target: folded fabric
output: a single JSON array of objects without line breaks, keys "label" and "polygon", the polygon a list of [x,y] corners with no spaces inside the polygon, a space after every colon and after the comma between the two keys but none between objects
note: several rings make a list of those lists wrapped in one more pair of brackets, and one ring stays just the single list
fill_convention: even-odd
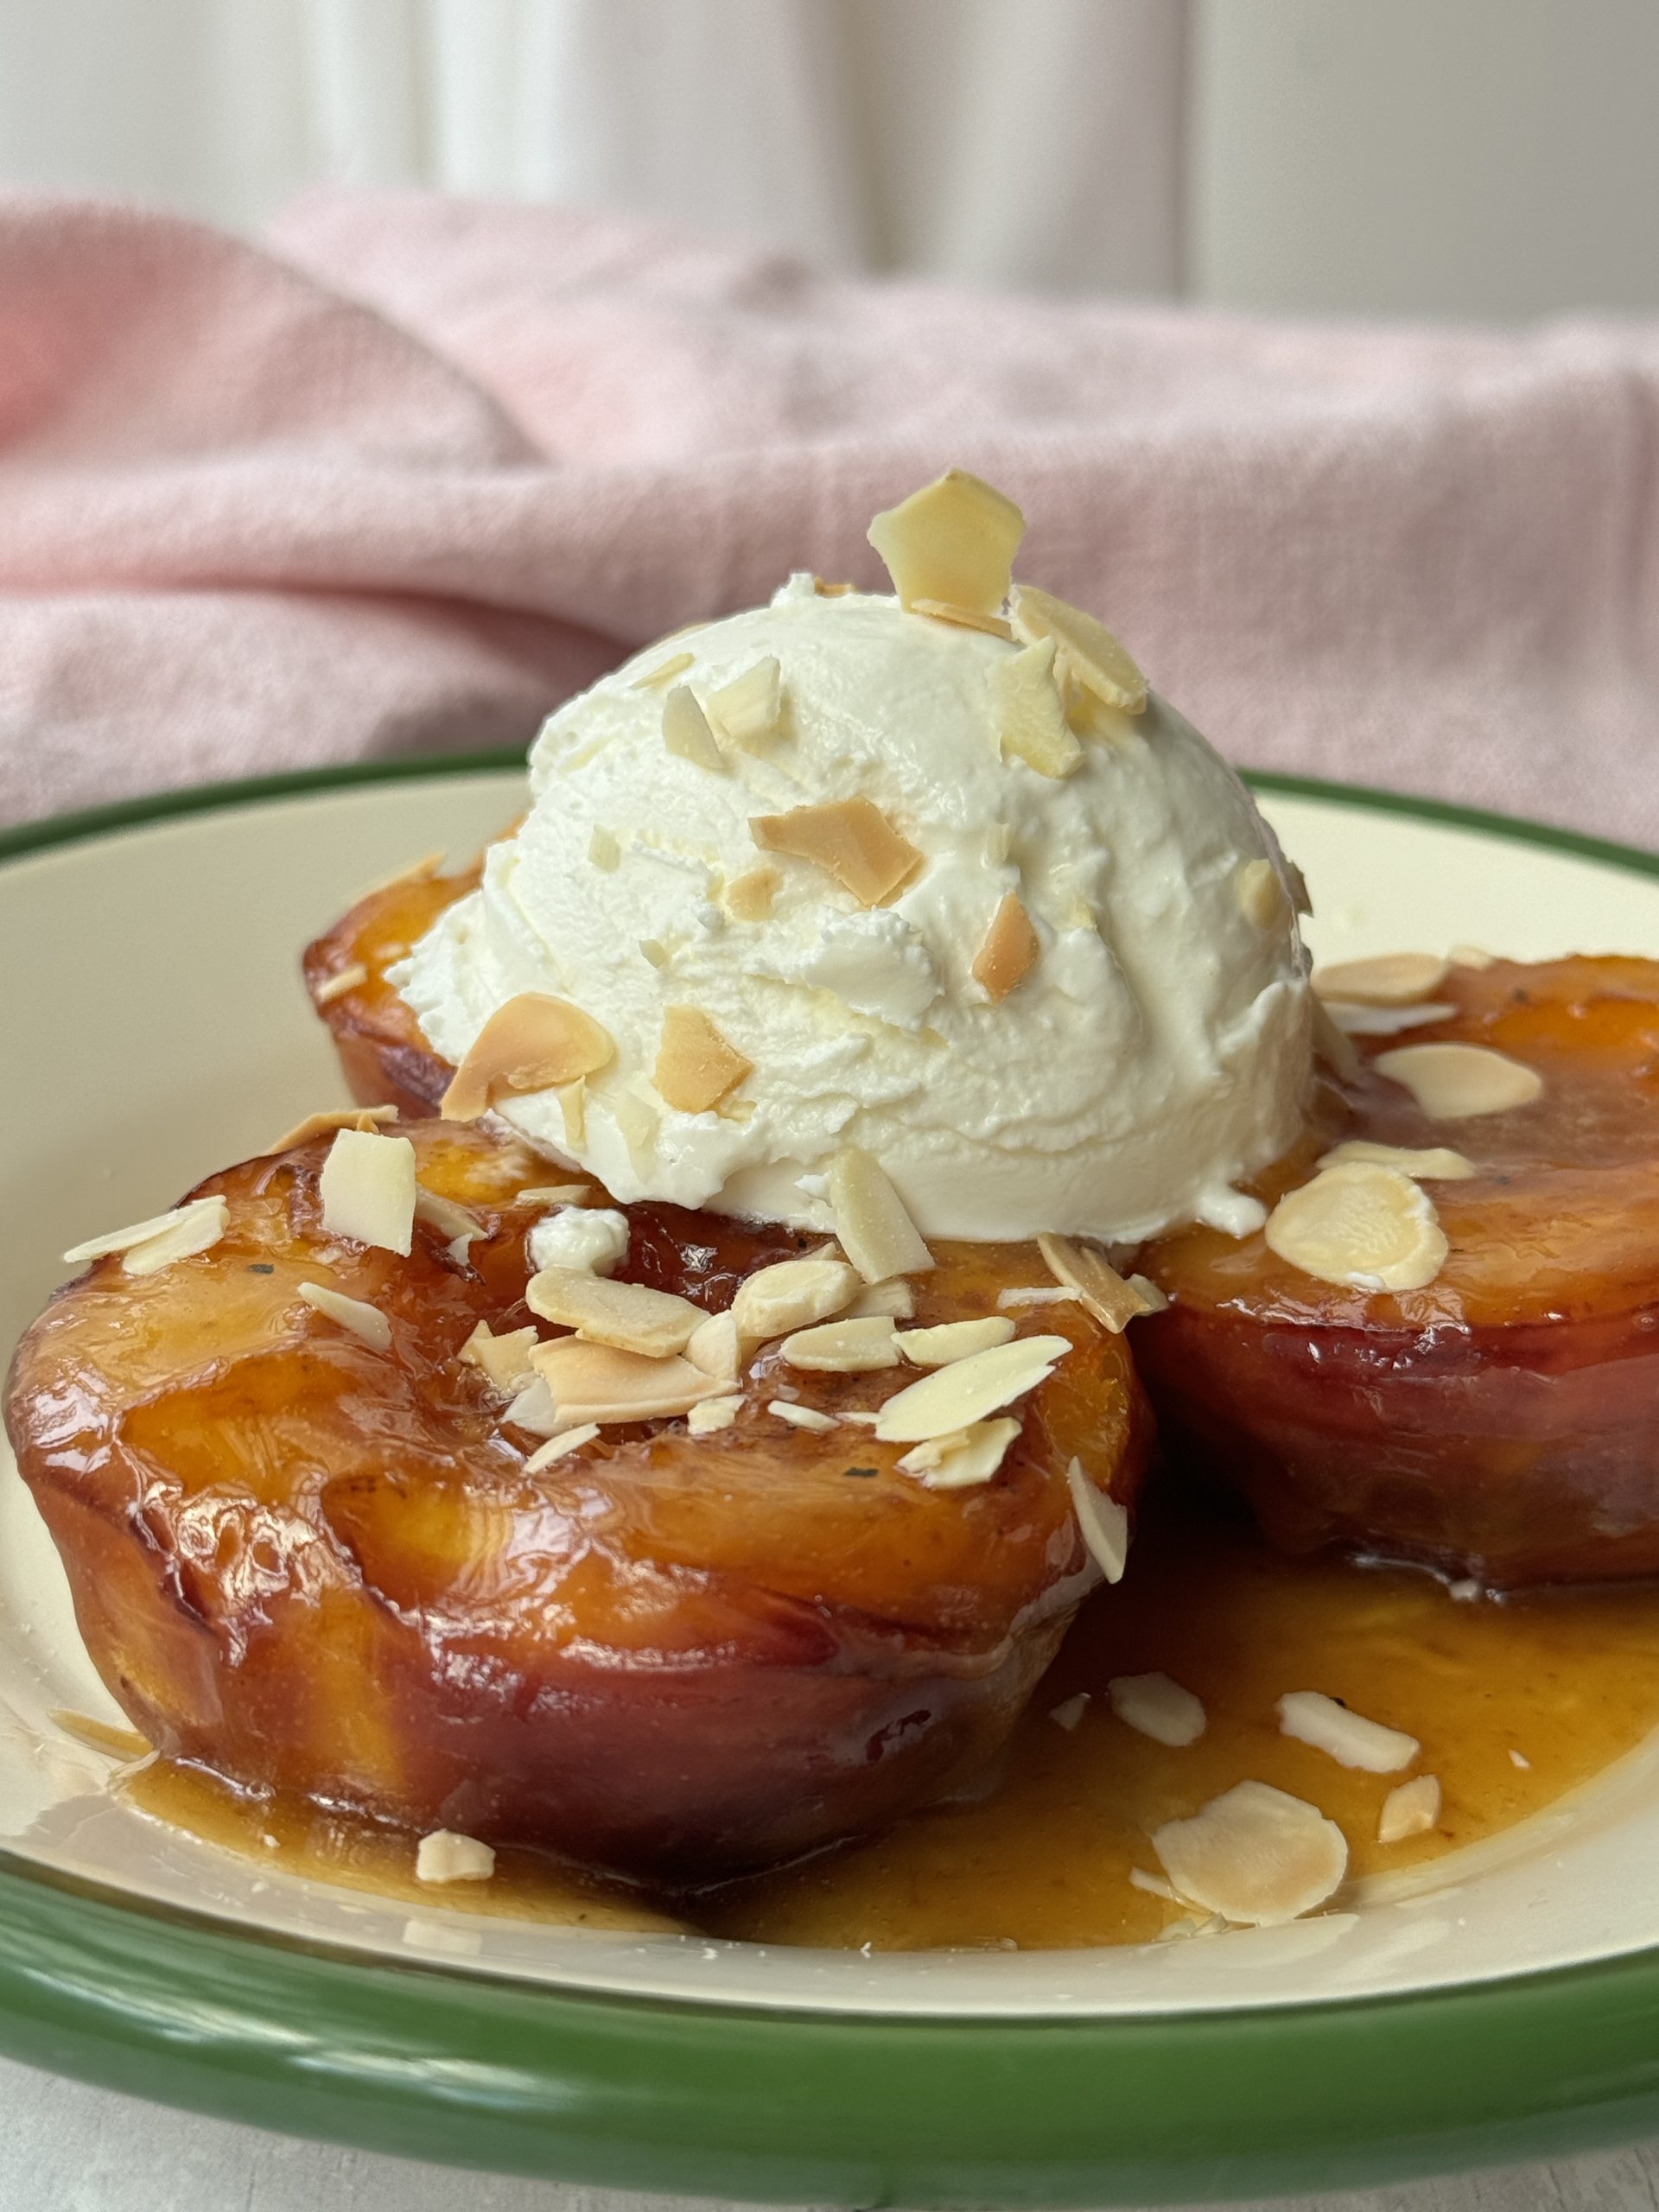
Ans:
[{"label": "folded fabric", "polygon": [[603,215],[391,194],[327,194],[289,209],[264,250],[180,220],[114,207],[27,197],[0,198],[0,812],[11,817],[190,780],[331,760],[524,741],[556,700],[652,635],[766,596],[792,567],[875,584],[870,513],[953,462],[988,474],[1032,519],[1021,572],[1102,613],[1163,689],[1236,760],[1460,798],[1659,843],[1659,507],[1654,462],[1659,325],[1564,324],[1521,334],[1268,323],[1211,313],[833,280],[771,257]]}]

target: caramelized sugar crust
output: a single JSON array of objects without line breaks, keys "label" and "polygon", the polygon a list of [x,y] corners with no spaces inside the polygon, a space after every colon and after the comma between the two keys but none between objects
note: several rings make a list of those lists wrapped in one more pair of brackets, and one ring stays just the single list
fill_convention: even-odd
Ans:
[{"label": "caramelized sugar crust", "polygon": [[[1272,1254],[1260,1234],[1237,1241],[1192,1228],[1150,1246],[1141,1262],[1173,1300],[1167,1312],[1136,1325],[1136,1357],[1173,1449],[1243,1489],[1274,1540],[1299,1552],[1326,1546],[1423,1562],[1495,1586],[1659,1573],[1659,963],[1624,957],[1455,968],[1433,995],[1455,1013],[1395,1038],[1355,1039],[1365,1064],[1356,1081],[1323,1083],[1302,1142],[1255,1187],[1268,1204],[1307,1179],[1320,1153],[1345,1138],[1459,1150],[1478,1169],[1473,1179],[1425,1183],[1451,1247],[1436,1281],[1413,1293],[1375,1295],[1313,1281]],[[1404,1089],[1374,1071],[1370,1060],[1396,1045],[1455,1040],[1498,1050],[1538,1071],[1546,1086],[1536,1102],[1501,1113],[1432,1122]]]},{"label": "caramelized sugar crust", "polygon": [[[833,1412],[873,1406],[915,1375],[808,1376],[763,1354],[732,1429],[693,1439],[682,1423],[616,1428],[536,1474],[525,1464],[539,1440],[502,1425],[503,1399],[458,1351],[480,1319],[499,1332],[525,1325],[526,1230],[547,1209],[516,1194],[550,1179],[548,1162],[478,1128],[431,1121],[407,1127],[425,1186],[474,1210],[487,1235],[458,1263],[441,1232],[417,1221],[410,1258],[324,1236],[316,1186],[328,1139],[236,1166],[197,1186],[229,1201],[228,1232],[211,1250],[137,1278],[111,1255],[58,1294],[19,1348],[6,1411],[22,1468],[67,1564],[83,1636],[106,1684],[152,1744],[233,1778],[408,1822],[550,1846],[588,1863],[689,1885],[877,1827],[949,1787],[1000,1746],[1094,1577],[1076,1528],[1065,1471],[1075,1453],[1102,1488],[1130,1503],[1149,1447],[1149,1421],[1124,1348],[1075,1305],[1042,1306],[1020,1325],[1065,1333],[1077,1347],[1024,1404],[1024,1433],[988,1486],[930,1492],[861,1425],[804,1433],[764,1411],[780,1395]],[[744,1274],[821,1240],[663,1206],[636,1207],[626,1276],[722,1309]],[[1000,1287],[1050,1281],[1033,1247],[941,1247],[936,1273],[917,1281],[918,1325],[994,1310]],[[391,1323],[391,1349],[381,1353],[299,1300],[302,1281],[374,1303]]]}]

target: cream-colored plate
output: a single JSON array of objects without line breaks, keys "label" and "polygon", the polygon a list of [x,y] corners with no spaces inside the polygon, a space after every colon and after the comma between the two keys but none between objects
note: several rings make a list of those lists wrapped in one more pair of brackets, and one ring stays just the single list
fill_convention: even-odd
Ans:
[{"label": "cream-colored plate", "polygon": [[[941,1954],[879,1957],[574,1931],[373,1899],[258,1866],[147,1821],[109,1795],[110,1764],[53,1722],[57,1710],[120,1719],[80,1649],[56,1558],[10,1464],[0,1469],[0,1851],[132,1895],[290,1936],[572,1986],[718,2001],[913,2012],[1106,2014],[1254,2006],[1436,1987],[1627,1953],[1659,1941],[1659,1757],[1646,1746],[1571,1802],[1408,1885],[1376,1885],[1338,1911],[1290,1927],[1128,1949],[1021,1955]],[[333,1057],[297,980],[297,949],[369,882],[438,845],[465,857],[518,810],[519,779],[495,770],[327,790],[138,824],[15,859],[0,869],[0,1030],[9,1057],[8,1140],[0,1163],[0,1345],[10,1345],[63,1273],[56,1255],[100,1228],[162,1210],[205,1172],[249,1154],[308,1110],[343,1098]],[[1319,957],[1475,941],[1525,957],[1614,948],[1659,956],[1659,880],[1607,861],[1330,798],[1275,797],[1266,808],[1314,892]]]}]

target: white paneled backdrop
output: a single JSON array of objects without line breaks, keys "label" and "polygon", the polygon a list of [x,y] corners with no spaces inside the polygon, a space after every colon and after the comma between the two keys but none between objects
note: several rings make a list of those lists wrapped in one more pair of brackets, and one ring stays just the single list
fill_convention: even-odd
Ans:
[{"label": "white paneled backdrop", "polygon": [[320,181],[397,183],[636,208],[785,246],[844,267],[911,269],[977,281],[1193,299],[1264,308],[1513,318],[1577,308],[1658,308],[1659,11],[1651,0],[0,0],[0,181],[115,191],[251,228],[294,193]]}]

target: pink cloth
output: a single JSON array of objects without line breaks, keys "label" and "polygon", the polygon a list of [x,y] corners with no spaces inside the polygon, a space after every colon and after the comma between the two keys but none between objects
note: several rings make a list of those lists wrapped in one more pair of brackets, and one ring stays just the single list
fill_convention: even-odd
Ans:
[{"label": "pink cloth", "polygon": [[25,199],[0,201],[0,812],[13,817],[199,779],[333,760],[524,741],[556,701],[652,634],[766,596],[791,567],[876,582],[869,514],[951,462],[975,467],[1019,499],[1032,520],[1021,572],[1103,613],[1165,690],[1236,759],[1481,802],[1659,844],[1659,326],[1569,324],[1517,335],[1268,323],[1228,315],[835,281],[774,258],[604,216],[391,195],[327,194],[301,203],[276,226],[270,253],[180,221],[111,207]]}]

